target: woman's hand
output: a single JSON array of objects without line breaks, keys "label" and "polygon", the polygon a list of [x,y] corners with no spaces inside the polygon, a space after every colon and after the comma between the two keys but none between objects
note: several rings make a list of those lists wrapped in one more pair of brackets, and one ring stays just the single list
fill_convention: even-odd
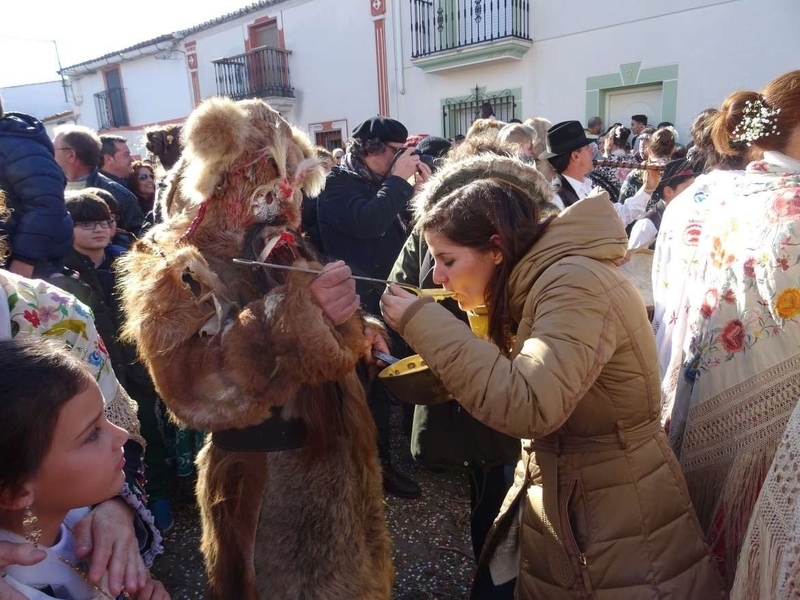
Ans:
[{"label": "woman's hand", "polygon": [[381,299],[381,310],[385,320],[393,329],[398,330],[404,314],[411,305],[418,300],[417,296],[404,289],[397,285],[393,284],[389,286],[389,292],[384,294]]},{"label": "woman's hand", "polygon": [[663,174],[661,170],[654,168],[649,168],[645,170],[643,185],[645,191],[652,194],[660,183]]},{"label": "woman's hand", "polygon": [[98,505],[74,527],[76,557],[81,558],[91,555],[88,577],[89,581],[97,585],[107,573],[109,591],[118,596],[123,586],[127,592],[134,593],[144,588],[148,580],[148,572],[141,557],[133,523],[133,510],[121,499],[111,499]]},{"label": "woman's hand", "polygon": [[24,543],[19,544],[0,540],[0,600],[25,600],[25,596],[12,587],[3,580],[5,576],[5,567],[11,565],[17,565],[28,566],[36,564],[42,561],[48,555],[43,550],[35,548],[32,544]]}]

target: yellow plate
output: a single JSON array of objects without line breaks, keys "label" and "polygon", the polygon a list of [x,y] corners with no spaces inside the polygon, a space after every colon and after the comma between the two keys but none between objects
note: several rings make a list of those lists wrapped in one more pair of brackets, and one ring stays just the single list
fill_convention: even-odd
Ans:
[{"label": "yellow plate", "polygon": [[454,296],[454,292],[446,290],[442,288],[429,288],[427,289],[420,289],[416,292],[418,296],[423,298],[428,297],[434,298],[437,302]]},{"label": "yellow plate", "polygon": [[454,399],[419,355],[413,355],[385,368],[379,375],[385,386],[399,399],[408,403],[422,405],[429,405],[441,403]]}]

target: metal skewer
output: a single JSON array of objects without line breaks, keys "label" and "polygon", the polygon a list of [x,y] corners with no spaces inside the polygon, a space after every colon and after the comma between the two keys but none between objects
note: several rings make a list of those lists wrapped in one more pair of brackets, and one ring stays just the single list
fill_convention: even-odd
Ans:
[{"label": "metal skewer", "polygon": [[[393,284],[408,290],[418,296],[448,297],[452,297],[453,293],[443,289],[430,292],[413,285],[358,275],[350,275],[352,279],[365,281],[378,284],[389,285]],[[240,264],[254,266],[261,266],[280,270],[295,271],[318,275],[324,273],[321,270],[264,262],[235,258],[232,262]]]}]

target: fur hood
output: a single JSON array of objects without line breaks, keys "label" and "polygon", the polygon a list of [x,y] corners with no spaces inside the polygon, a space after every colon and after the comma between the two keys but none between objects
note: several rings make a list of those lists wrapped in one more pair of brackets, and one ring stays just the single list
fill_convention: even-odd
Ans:
[{"label": "fur hood", "polygon": [[181,229],[195,226],[201,207],[212,209],[217,222],[212,224],[226,230],[242,229],[253,223],[287,223],[297,227],[303,194],[314,197],[324,188],[325,174],[324,168],[307,136],[281,118],[279,114],[262,100],[247,100],[236,102],[228,98],[218,97],[203,102],[189,117],[180,134],[184,150],[171,182],[165,214],[172,226]]},{"label": "fur hood", "polygon": [[490,179],[499,180],[518,189],[534,202],[541,205],[544,212],[548,214],[557,209],[551,202],[554,192],[542,174],[532,165],[527,164],[516,158],[485,152],[461,160],[449,161],[426,183],[422,190],[414,199],[414,215],[417,221],[439,201],[451,193],[468,184],[481,179]]}]

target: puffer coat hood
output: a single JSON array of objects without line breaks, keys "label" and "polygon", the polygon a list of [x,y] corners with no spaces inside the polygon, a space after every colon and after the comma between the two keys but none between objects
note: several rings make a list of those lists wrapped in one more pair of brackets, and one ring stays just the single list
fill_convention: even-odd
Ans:
[{"label": "puffer coat hood", "polygon": [[8,222],[0,223],[0,233],[6,233],[14,257],[34,265],[62,259],[72,248],[73,224],[64,204],[65,175],[55,160],[53,146],[42,123],[29,115],[10,112],[0,118],[0,191],[5,193],[8,206],[13,210]]}]

